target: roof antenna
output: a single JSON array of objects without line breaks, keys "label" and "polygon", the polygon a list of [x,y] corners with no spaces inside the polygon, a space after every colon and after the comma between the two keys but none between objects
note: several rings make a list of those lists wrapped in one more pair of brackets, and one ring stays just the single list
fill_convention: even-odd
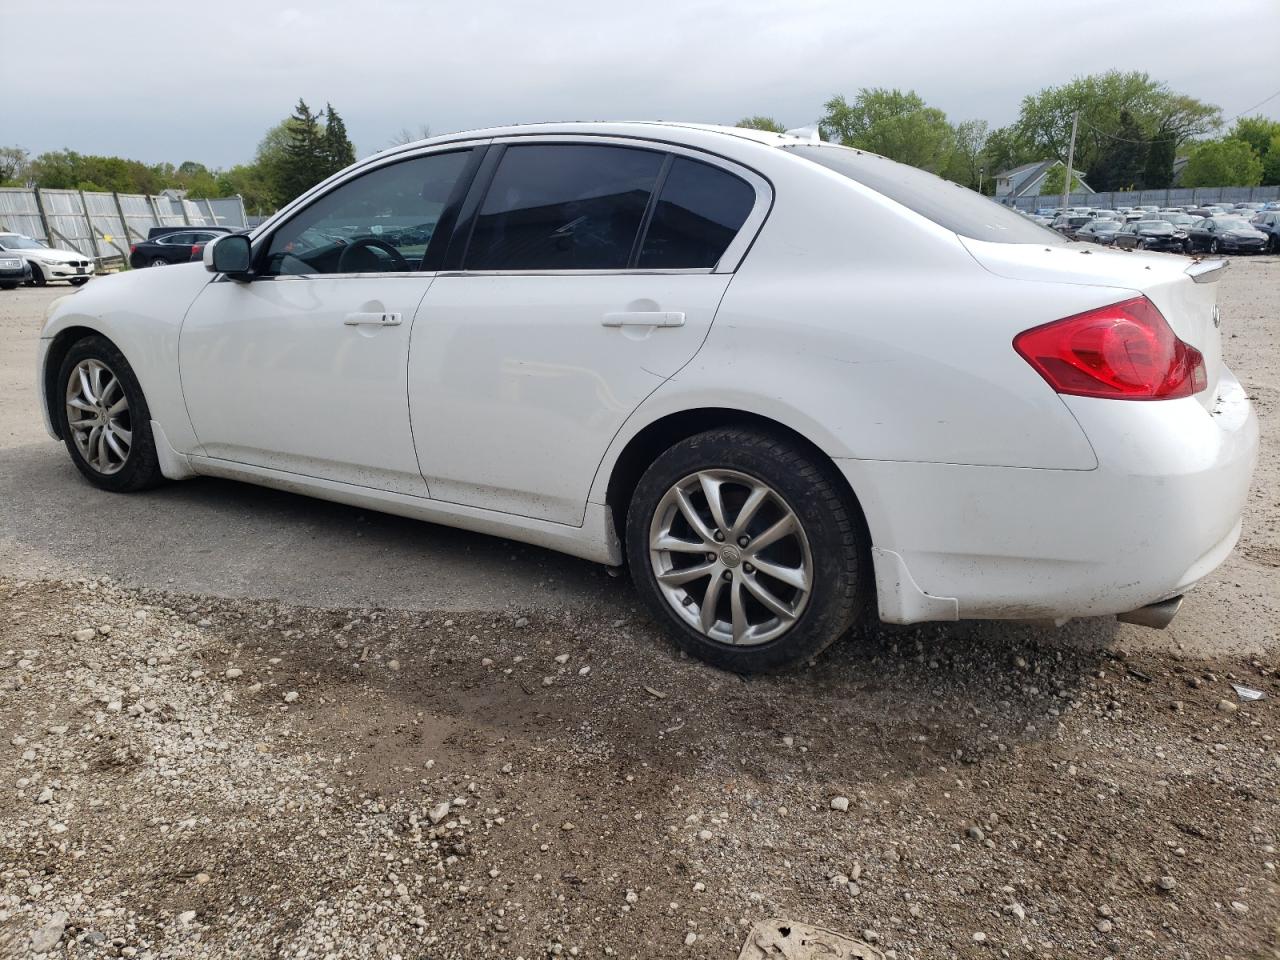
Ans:
[{"label": "roof antenna", "polygon": [[816,125],[789,129],[784,131],[784,135],[807,140],[814,142],[822,142],[820,127]]}]

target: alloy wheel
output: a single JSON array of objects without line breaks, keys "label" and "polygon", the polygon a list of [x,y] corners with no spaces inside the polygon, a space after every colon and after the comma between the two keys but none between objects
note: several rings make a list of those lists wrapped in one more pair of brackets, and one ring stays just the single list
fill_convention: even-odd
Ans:
[{"label": "alloy wheel", "polygon": [[95,359],[84,359],[73,369],[66,385],[66,406],[67,424],[80,455],[93,470],[103,475],[115,474],[124,467],[128,459],[132,442],[132,426],[127,395],[120,379],[105,363]]},{"label": "alloy wheel", "polygon": [[774,640],[793,627],[810,599],[814,577],[813,560],[808,539],[795,511],[775,489],[750,475],[733,470],[711,469],[690,474],[673,485],[659,502],[650,525],[649,556],[659,591],[680,619],[712,640],[736,646],[754,646]]}]

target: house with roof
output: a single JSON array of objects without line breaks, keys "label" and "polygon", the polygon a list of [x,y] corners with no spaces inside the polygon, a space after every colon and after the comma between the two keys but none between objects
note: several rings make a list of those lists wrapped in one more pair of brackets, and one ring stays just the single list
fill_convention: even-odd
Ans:
[{"label": "house with roof", "polygon": [[[1006,202],[1011,202],[1019,198],[1042,195],[1045,177],[1056,167],[1065,167],[1062,161],[1054,159],[1032,162],[996,174],[996,199]],[[1096,192],[1084,180],[1078,171],[1074,171],[1074,177],[1078,185],[1072,192],[1086,192],[1091,194]]]}]

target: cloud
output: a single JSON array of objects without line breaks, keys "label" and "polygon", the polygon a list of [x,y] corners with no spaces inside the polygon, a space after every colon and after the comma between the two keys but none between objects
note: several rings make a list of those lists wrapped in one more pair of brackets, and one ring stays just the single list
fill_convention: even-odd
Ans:
[{"label": "cloud", "polygon": [[814,122],[828,97],[869,85],[913,88],[955,120],[979,116],[998,126],[1015,118],[1021,96],[1076,75],[1119,67],[1147,71],[1178,89],[1236,112],[1275,92],[1276,74],[1268,59],[1241,48],[1241,38],[1276,35],[1280,12],[1271,0],[1243,0],[1208,11],[1200,0],[1166,0],[1159,5],[1076,0],[1066,18],[1060,6],[1031,3],[931,0],[884,4],[853,0],[661,0],[625,5],[583,0],[530,3],[513,0],[314,0],[266,14],[261,0],[224,0],[216,9],[134,0],[126,18],[107,0],[40,0],[45,22],[92,22],[92,28],[59,32],[56,62],[42,44],[7,44],[0,71],[6,102],[2,139],[38,151],[62,147],[154,161],[195,159],[222,166],[249,160],[262,133],[289,113],[300,95],[319,108],[328,100],[342,113],[361,156],[382,148],[399,129],[427,123],[436,133],[502,123],[557,119],[655,118],[731,122],[745,115],[765,112],[793,127]]}]

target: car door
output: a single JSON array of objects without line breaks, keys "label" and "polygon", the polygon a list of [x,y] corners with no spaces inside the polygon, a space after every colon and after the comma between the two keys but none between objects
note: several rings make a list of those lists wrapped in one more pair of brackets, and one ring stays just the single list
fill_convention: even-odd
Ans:
[{"label": "car door", "polygon": [[[189,310],[181,333],[180,362],[184,394],[201,456],[421,497],[428,493],[415,456],[406,396],[406,366],[412,318],[436,275],[429,268],[436,228],[452,202],[456,206],[474,169],[479,147],[466,147],[395,159],[349,178],[324,193],[254,243],[254,275],[248,283],[221,277],[207,285]],[[417,243],[397,246],[381,236],[413,226]],[[447,226],[437,242],[443,253]]]},{"label": "car door", "polygon": [[446,270],[429,290],[416,319],[409,361],[409,403],[419,462],[434,499],[573,525],[581,525],[591,481],[611,439],[634,409],[699,350],[736,266],[766,215],[772,195],[764,179],[731,163],[677,147],[601,138],[526,137],[494,144],[460,218]]}]

